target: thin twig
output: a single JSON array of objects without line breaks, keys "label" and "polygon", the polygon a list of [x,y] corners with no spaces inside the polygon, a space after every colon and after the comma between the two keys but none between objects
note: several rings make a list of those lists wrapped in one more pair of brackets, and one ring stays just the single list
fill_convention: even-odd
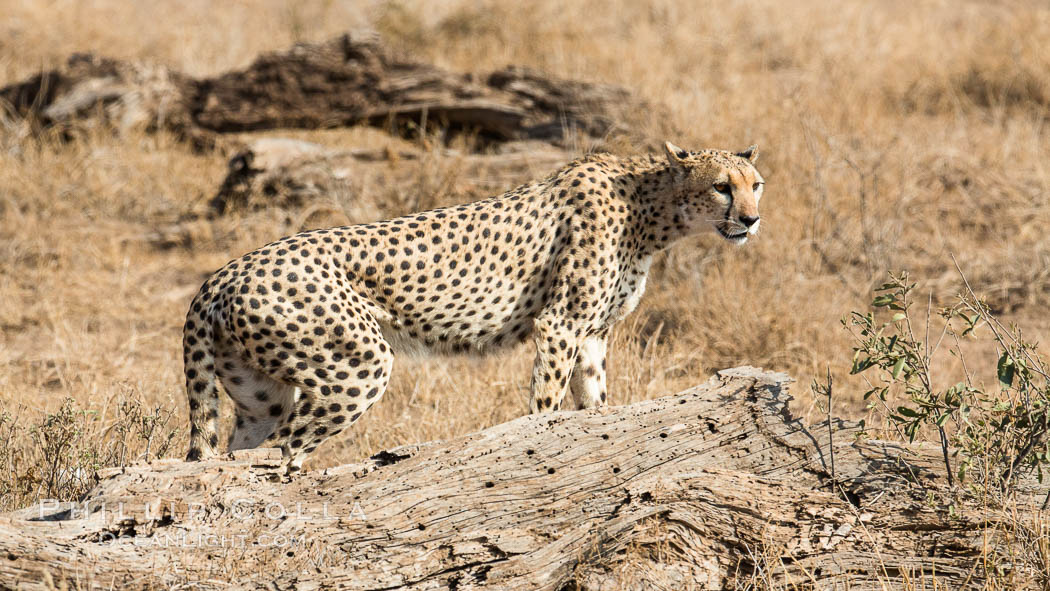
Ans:
[{"label": "thin twig", "polygon": [[925,358],[927,359],[931,358],[929,333],[931,316],[932,300],[932,292],[928,294],[928,297],[925,328],[924,348],[925,352]]},{"label": "thin twig", "polygon": [[835,467],[834,446],[832,424],[832,398],[833,382],[829,367],[826,368],[827,373],[826,392],[828,401],[827,408],[827,427],[829,435],[829,450],[832,482],[837,483]]},{"label": "thin twig", "polygon": [[948,483],[950,488],[954,488],[954,480],[948,450],[948,440],[944,429],[942,426],[938,426],[938,431],[940,436],[943,458],[946,466]]},{"label": "thin twig", "polygon": [[[926,322],[926,330],[927,340],[924,344],[926,355],[921,355],[916,350],[915,355],[920,362],[922,372],[916,372],[926,393],[933,393],[931,372],[928,353],[929,308],[928,307]],[[953,468],[950,461],[947,436],[943,427],[938,424],[941,448],[949,487],[954,488]],[[908,277],[903,273],[901,279],[904,289],[902,298],[905,311],[905,322],[910,342],[914,344],[916,340],[910,317],[907,311],[910,307],[908,300],[908,289],[907,285]]]}]

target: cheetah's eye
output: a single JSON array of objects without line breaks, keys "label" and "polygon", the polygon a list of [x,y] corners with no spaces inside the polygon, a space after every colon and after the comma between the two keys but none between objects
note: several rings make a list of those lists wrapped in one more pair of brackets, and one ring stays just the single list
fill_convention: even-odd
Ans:
[{"label": "cheetah's eye", "polygon": [[757,191],[761,186],[764,183],[757,182],[753,184],[753,191]]},{"label": "cheetah's eye", "polygon": [[719,193],[728,194],[730,193],[730,188],[729,184],[725,183],[718,183],[714,184],[712,188]]}]

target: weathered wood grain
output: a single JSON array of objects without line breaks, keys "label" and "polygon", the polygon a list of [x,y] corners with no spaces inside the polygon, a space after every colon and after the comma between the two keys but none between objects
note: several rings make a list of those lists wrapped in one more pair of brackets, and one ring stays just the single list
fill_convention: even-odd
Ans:
[{"label": "weathered wood grain", "polygon": [[938,486],[936,450],[852,440],[853,427],[839,422],[835,442],[837,487],[833,485],[825,460],[831,446],[787,413],[787,375],[737,367],[676,396],[597,411],[570,411],[528,416],[463,437],[388,450],[363,463],[303,474],[286,483],[280,475],[276,450],[240,451],[233,460],[198,463],[163,461],[109,473],[79,506],[36,506],[0,518],[0,588],[42,588],[48,579],[73,581],[81,588],[191,587],[198,589],[548,589],[720,589],[744,586],[755,576],[802,588],[896,589],[909,582],[932,588],[934,578],[945,588],[979,588],[984,578],[979,557],[1001,537],[1005,525],[993,515],[963,506],[954,517],[927,501],[924,487]]}]

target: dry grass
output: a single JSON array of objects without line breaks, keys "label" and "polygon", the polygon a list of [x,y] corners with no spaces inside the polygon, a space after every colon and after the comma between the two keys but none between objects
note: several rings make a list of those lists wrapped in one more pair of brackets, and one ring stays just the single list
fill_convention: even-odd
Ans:
[{"label": "dry grass", "polygon": [[[937,301],[949,301],[959,288],[950,253],[1004,316],[1035,338],[1047,328],[1050,197],[1050,150],[1047,115],[1050,104],[1050,10],[1042,2],[846,1],[829,10],[822,2],[622,0],[514,3],[483,0],[376,2],[150,2],[0,1],[0,85],[56,65],[76,50],[158,61],[198,76],[246,65],[258,52],[284,49],[296,40],[320,40],[353,27],[376,27],[398,48],[451,69],[481,72],[515,62],[559,75],[621,84],[667,109],[670,117],[645,133],[691,147],[760,145],[760,166],[768,181],[762,234],[744,249],[730,248],[711,235],[683,241],[658,260],[643,306],[615,332],[610,377],[613,402],[624,403],[670,393],[694,384],[717,368],[746,363],[791,372],[804,385],[830,365],[838,386],[835,413],[856,418],[864,413],[859,384],[848,378],[850,340],[838,322],[849,310],[863,308],[887,270],[909,269]],[[177,409],[176,427],[185,427],[179,333],[187,304],[205,276],[231,258],[272,239],[323,223],[358,222],[478,197],[480,184],[454,177],[456,161],[436,155],[419,164],[419,180],[411,186],[385,187],[381,178],[361,180],[352,195],[332,197],[337,213],[320,217],[281,209],[245,214],[201,226],[188,246],[161,250],[146,240],[151,232],[200,208],[221,181],[226,164],[217,154],[199,154],[163,135],[114,137],[102,131],[66,144],[0,127],[0,407],[38,425],[70,396],[79,408],[96,411],[84,419],[100,446],[119,419],[116,400],[133,400],[145,408]],[[495,359],[401,360],[386,398],[345,437],[324,446],[306,467],[317,468],[347,462],[391,445],[454,436],[525,413],[530,353],[523,348]],[[345,148],[393,141],[378,132],[357,129],[294,134]],[[797,410],[815,419],[813,399],[800,385]],[[8,447],[31,449],[33,439],[27,430],[8,438]],[[32,499],[28,494],[0,496],[0,510]]]}]

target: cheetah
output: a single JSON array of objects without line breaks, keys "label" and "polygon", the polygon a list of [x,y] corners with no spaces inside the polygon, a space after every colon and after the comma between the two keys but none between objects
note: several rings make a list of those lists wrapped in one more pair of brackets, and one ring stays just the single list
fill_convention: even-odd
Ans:
[{"label": "cheetah", "polygon": [[326,439],[348,428],[382,396],[389,382],[395,352],[410,350],[443,353],[485,353],[532,339],[537,347],[531,379],[530,413],[559,410],[568,391],[577,410],[606,404],[606,347],[611,328],[639,305],[654,254],[681,238],[709,227],[731,243],[742,244],[757,232],[764,180],[754,166],[758,153],[754,145],[739,153],[719,150],[686,151],[667,141],[664,157],[593,155],[575,161],[545,179],[520,186],[500,196],[373,223],[307,231],[277,240],[225,265],[205,282],[191,304],[184,327],[184,362],[191,428],[188,461],[214,457],[217,452],[218,381],[235,405],[236,424],[228,443],[230,451],[263,445],[281,448],[288,473],[299,471],[305,458]]}]

